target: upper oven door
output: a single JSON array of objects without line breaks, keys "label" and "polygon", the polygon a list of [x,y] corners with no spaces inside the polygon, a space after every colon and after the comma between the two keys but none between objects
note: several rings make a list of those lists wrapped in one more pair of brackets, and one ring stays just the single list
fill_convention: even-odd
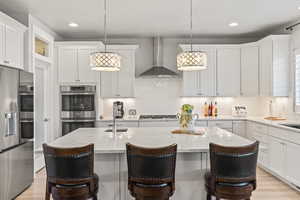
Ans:
[{"label": "upper oven door", "polygon": [[62,110],[63,112],[74,111],[95,111],[95,95],[93,94],[69,94],[65,93],[63,94],[62,95]]},{"label": "upper oven door", "polygon": [[33,94],[25,93],[21,93],[20,96],[20,111],[23,112],[33,112],[34,108],[34,98]]}]

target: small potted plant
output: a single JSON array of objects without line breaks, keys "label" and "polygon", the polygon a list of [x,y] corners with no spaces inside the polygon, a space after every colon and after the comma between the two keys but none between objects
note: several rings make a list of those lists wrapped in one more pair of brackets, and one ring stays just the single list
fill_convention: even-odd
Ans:
[{"label": "small potted plant", "polygon": [[181,114],[179,114],[180,128],[187,130],[192,130],[194,128],[193,119],[194,121],[193,116],[193,111],[194,107],[192,105],[188,104],[184,104],[183,106],[182,104],[181,110]]}]

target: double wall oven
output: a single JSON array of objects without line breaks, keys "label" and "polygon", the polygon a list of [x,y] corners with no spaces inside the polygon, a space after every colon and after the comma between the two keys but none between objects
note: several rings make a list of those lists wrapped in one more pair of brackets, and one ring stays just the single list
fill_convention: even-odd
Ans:
[{"label": "double wall oven", "polygon": [[19,89],[20,110],[20,126],[21,140],[32,140],[34,137],[34,90],[33,83],[23,83],[21,82]]},{"label": "double wall oven", "polygon": [[95,103],[96,99],[96,86],[92,85],[82,85],[78,86],[60,86],[61,100],[61,113],[62,131],[62,135],[65,135],[79,128],[95,127],[96,115]]}]

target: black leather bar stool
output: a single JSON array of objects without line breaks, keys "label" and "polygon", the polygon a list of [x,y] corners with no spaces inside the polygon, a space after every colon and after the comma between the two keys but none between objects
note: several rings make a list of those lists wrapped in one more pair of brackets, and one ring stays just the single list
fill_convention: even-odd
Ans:
[{"label": "black leather bar stool", "polygon": [[92,144],[83,147],[73,148],[56,148],[43,144],[43,147],[45,160],[47,176],[46,191],[45,199],[50,200],[50,195],[55,200],[85,200],[91,198],[97,200],[98,186],[98,176],[94,172],[94,145]]},{"label": "black leather bar stool", "polygon": [[131,144],[126,144],[127,152],[128,176],[128,188],[132,196],[137,200],[168,200],[173,194],[175,190],[175,172],[177,149],[177,145],[175,144],[166,147],[158,148],[148,148],[138,147]]},{"label": "black leather bar stool", "polygon": [[260,143],[256,142],[250,145],[241,147],[226,147],[214,144],[210,144],[210,153],[211,171],[205,174],[205,183],[207,194],[207,200],[211,200],[211,196],[216,196],[217,200],[221,199],[240,200],[244,199],[246,200],[250,200],[251,194],[256,188],[256,172],[258,151]]}]

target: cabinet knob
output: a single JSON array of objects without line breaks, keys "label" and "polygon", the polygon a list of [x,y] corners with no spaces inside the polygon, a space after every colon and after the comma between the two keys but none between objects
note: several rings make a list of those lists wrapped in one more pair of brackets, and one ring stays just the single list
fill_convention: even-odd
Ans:
[{"label": "cabinet knob", "polygon": [[120,94],[116,94],[115,96],[120,97]]},{"label": "cabinet knob", "polygon": [[5,65],[6,64],[7,64],[11,63],[7,60],[4,60]]},{"label": "cabinet knob", "polygon": [[78,79],[74,81],[79,82],[81,81]]}]

